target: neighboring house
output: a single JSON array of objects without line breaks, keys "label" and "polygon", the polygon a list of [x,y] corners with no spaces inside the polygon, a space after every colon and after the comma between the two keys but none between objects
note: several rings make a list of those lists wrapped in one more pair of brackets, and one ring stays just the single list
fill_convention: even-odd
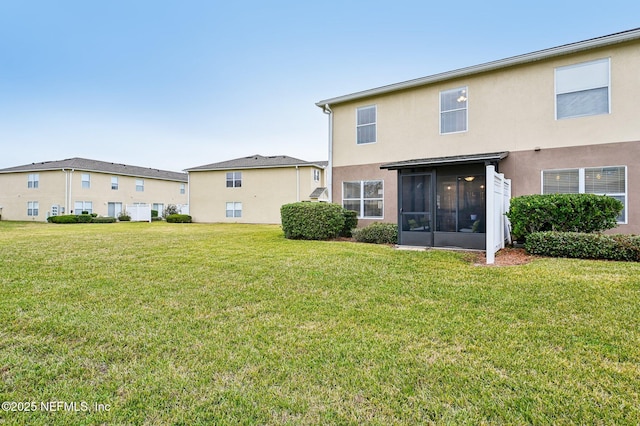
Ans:
[{"label": "neighboring house", "polygon": [[128,205],[149,204],[161,214],[168,203],[186,207],[188,196],[188,177],[186,173],[175,172],[79,158],[72,158],[63,160],[34,163],[0,170],[0,203],[2,220],[26,220],[45,221],[50,215],[79,214],[84,211],[104,216],[117,217]]},{"label": "neighboring house", "polygon": [[324,172],[327,162],[309,162],[286,156],[269,156],[253,155],[251,156],[186,169],[189,175],[191,216],[195,222],[280,223],[280,207],[284,204],[300,201],[326,201],[328,196],[324,182]]},{"label": "neighboring house", "polygon": [[512,195],[559,193],[588,193],[605,194],[621,201],[625,206],[615,232],[640,234],[640,58],[640,28],[619,33],[329,99],[317,103],[330,118],[328,183],[332,201],[358,212],[361,226],[374,221],[395,222],[399,224],[401,244],[485,248],[484,232],[493,218],[487,216],[488,187],[493,186],[493,176],[487,173],[487,165],[492,165],[511,182]]}]

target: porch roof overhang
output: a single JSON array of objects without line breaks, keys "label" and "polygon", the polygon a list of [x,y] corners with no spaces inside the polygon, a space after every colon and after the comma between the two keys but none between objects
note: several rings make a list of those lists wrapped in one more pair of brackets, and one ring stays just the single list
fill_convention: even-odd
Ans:
[{"label": "porch roof overhang", "polygon": [[384,164],[379,167],[382,169],[395,170],[411,168],[446,166],[483,163],[486,165],[495,164],[507,157],[509,153],[507,150],[502,152],[476,154],[420,159],[415,159]]}]

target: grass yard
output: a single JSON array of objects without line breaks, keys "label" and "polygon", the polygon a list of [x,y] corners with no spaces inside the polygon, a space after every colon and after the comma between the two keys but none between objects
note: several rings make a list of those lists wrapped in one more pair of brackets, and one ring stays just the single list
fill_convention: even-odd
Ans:
[{"label": "grass yard", "polygon": [[398,251],[388,247],[342,242],[286,241],[278,226],[141,223],[62,225],[0,222],[0,401],[14,401],[0,410],[0,424],[58,425],[93,424],[199,425],[212,424],[353,424],[400,425],[427,424],[640,424],[640,263],[553,259],[540,259],[526,265],[506,267],[474,267],[461,253]]}]

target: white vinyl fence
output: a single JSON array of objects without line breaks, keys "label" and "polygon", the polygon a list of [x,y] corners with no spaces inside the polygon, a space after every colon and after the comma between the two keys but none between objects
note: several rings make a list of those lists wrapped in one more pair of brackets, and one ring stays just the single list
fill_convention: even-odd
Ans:
[{"label": "white vinyl fence", "polygon": [[505,213],[508,211],[511,197],[511,179],[505,179],[504,175],[496,172],[494,166],[491,165],[486,167],[486,182],[487,186],[486,193],[487,222],[486,237],[486,260],[487,264],[493,264],[495,261],[495,253],[499,250],[505,247],[505,240],[510,241],[510,225]]},{"label": "white vinyl fence", "polygon": [[151,222],[151,204],[137,204],[135,205],[126,205],[126,211],[130,216],[132,221],[144,221]]}]

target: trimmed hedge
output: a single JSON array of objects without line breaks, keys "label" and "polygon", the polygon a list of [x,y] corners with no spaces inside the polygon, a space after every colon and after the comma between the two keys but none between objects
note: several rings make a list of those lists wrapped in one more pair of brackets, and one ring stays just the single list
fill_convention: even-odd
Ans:
[{"label": "trimmed hedge", "polygon": [[550,231],[591,233],[613,228],[617,226],[617,218],[624,207],[621,202],[609,196],[589,194],[549,194],[547,195],[529,195],[512,198],[507,216],[511,222],[513,239],[518,240],[526,239],[529,234],[536,232]]},{"label": "trimmed hedge", "polygon": [[344,226],[339,236],[346,237],[352,237],[352,230],[356,229],[358,223],[357,212],[350,210],[343,209],[343,213],[345,221]]},{"label": "trimmed hedge", "polygon": [[91,222],[92,223],[114,223],[116,222],[116,218],[114,217],[110,217],[106,216],[108,217],[94,217]]},{"label": "trimmed hedge", "polygon": [[544,256],[610,260],[627,261],[640,261],[640,236],[618,234],[610,235],[591,233],[556,232],[554,231],[532,233],[528,235],[524,248],[530,253]]},{"label": "trimmed hedge", "polygon": [[375,222],[368,226],[363,228],[354,229],[352,233],[355,240],[359,242],[379,244],[397,244],[398,238],[398,226],[394,223],[383,223]]},{"label": "trimmed hedge", "polygon": [[320,240],[335,238],[341,234],[345,227],[345,216],[343,207],[337,204],[331,203],[309,202],[298,202],[287,204],[281,206],[281,221],[283,230],[286,238],[291,239]]},{"label": "trimmed hedge", "polygon": [[87,214],[83,214],[79,215],[67,215],[51,216],[47,218],[48,223],[63,224],[88,223],[112,223],[116,222],[116,219],[112,217],[100,217],[94,216]]},{"label": "trimmed hedge", "polygon": [[182,214],[171,214],[166,217],[166,222],[171,223],[190,223],[192,222],[192,218],[190,215]]}]

